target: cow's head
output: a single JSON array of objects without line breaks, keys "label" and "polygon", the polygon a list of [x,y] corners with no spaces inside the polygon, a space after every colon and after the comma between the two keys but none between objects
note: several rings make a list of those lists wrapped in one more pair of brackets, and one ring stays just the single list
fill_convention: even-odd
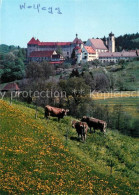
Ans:
[{"label": "cow's head", "polygon": [[69,111],[68,109],[62,109],[61,112],[65,117]]},{"label": "cow's head", "polygon": [[65,116],[67,116],[67,114],[69,111],[67,108],[65,111]]}]

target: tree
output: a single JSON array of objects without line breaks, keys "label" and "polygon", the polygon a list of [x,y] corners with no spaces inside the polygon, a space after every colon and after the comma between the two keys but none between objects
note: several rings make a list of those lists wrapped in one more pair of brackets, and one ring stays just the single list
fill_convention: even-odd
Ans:
[{"label": "tree", "polygon": [[[83,110],[81,110],[81,104],[84,108],[91,100],[92,102],[91,97],[90,99],[88,95],[90,92],[90,87],[87,85],[86,84],[83,78],[76,77],[72,77],[67,80],[61,80],[59,83],[59,87],[60,85],[61,90],[66,92],[66,100],[67,106],[69,109],[71,114],[74,116],[78,117],[82,115]],[[84,113],[87,113],[87,111],[88,105],[84,111]]]},{"label": "tree", "polygon": [[100,64],[100,63],[98,59],[96,59],[92,61],[92,65],[96,66],[96,69]]},{"label": "tree", "polygon": [[56,52],[58,53],[56,54],[62,55],[63,54],[62,49],[60,46],[57,46]]},{"label": "tree", "polygon": [[71,56],[72,59],[75,59],[75,49],[73,49]]},{"label": "tree", "polygon": [[94,79],[92,74],[88,72],[84,72],[84,74],[82,71],[82,76],[84,79],[86,84],[90,86],[92,91],[93,90],[95,89],[95,84]]},{"label": "tree", "polygon": [[26,70],[26,74],[27,78],[31,78],[36,79],[40,78],[44,79],[48,79],[50,75],[51,76],[54,75],[54,69],[53,65],[52,65],[45,61],[44,61],[40,63],[36,62],[32,62],[27,65]]},{"label": "tree", "polygon": [[96,90],[100,90],[104,92],[105,91],[107,91],[110,87],[110,85],[108,77],[102,72],[103,73],[95,73],[94,76],[95,88]]},{"label": "tree", "polygon": [[7,54],[3,54],[2,52],[0,59],[1,57],[0,62],[0,66],[1,66],[3,71],[1,71],[1,81],[4,82],[10,82],[16,80],[22,79],[24,77],[25,73],[25,68],[23,60],[24,58],[22,54],[22,49],[19,48],[19,49],[13,46],[9,46],[8,48],[8,46],[6,47],[8,52],[5,53]]},{"label": "tree", "polygon": [[78,70],[77,69],[73,69],[71,75],[70,73],[70,78],[73,77],[79,77],[80,76]]},{"label": "tree", "polygon": [[10,53],[11,54],[7,54],[6,53],[5,58],[3,62],[4,69],[3,70],[3,75],[2,73],[1,78],[2,82],[10,82],[16,80],[22,79],[24,76],[24,65],[23,61],[18,58],[14,55]]}]

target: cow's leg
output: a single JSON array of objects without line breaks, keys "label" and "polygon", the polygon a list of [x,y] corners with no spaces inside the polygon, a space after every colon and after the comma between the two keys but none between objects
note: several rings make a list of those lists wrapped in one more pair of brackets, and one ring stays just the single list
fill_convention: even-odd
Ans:
[{"label": "cow's leg", "polygon": [[90,127],[90,133],[92,133],[91,126]]},{"label": "cow's leg", "polygon": [[81,135],[82,142],[84,140],[83,135]]},{"label": "cow's leg", "polygon": [[78,134],[78,140],[79,138],[79,132]]},{"label": "cow's leg", "polygon": [[60,117],[58,117],[58,122],[60,122]]},{"label": "cow's leg", "polygon": [[43,117],[48,119],[48,115],[50,114],[46,111],[45,111],[44,115],[45,116]]},{"label": "cow's leg", "polygon": [[84,141],[86,141],[86,133],[84,136]]}]

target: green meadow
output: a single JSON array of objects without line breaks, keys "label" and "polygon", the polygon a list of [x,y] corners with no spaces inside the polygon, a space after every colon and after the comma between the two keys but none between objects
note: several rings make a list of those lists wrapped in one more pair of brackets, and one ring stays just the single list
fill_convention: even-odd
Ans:
[{"label": "green meadow", "polygon": [[33,105],[28,106],[27,104],[16,101],[10,106],[8,101],[4,101],[0,100],[0,165],[0,194],[81,194],[133,194],[137,194],[138,186],[138,175],[139,169],[137,156],[139,151],[138,139],[123,135],[109,128],[104,136],[99,130],[94,134],[88,133],[86,142],[84,143],[80,140],[78,140],[76,131],[71,126],[72,117],[68,116],[58,122],[56,118],[44,119],[44,112],[42,108],[38,108],[38,115],[36,120],[35,117],[35,110]]}]

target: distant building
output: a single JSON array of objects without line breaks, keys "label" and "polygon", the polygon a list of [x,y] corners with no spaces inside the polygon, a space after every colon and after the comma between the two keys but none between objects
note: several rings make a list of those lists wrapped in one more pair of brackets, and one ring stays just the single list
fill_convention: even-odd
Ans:
[{"label": "distant building", "polygon": [[88,39],[85,45],[86,46],[91,46],[95,51],[96,52],[107,52],[108,50],[104,43],[101,39]]},{"label": "distant building", "polygon": [[20,91],[20,89],[18,85],[14,82],[12,82],[10,83],[4,84],[4,85],[0,90],[3,91],[9,92],[10,91]]},{"label": "distant building", "polygon": [[97,54],[99,55],[99,61],[103,63],[116,63],[120,60],[124,60],[126,61],[130,59],[136,58],[137,56],[137,52],[135,51],[124,51],[120,52],[111,52],[101,53]]},{"label": "distant building", "polygon": [[[96,59],[97,59],[103,63],[107,62],[111,62],[115,63],[122,59],[127,60],[139,56],[139,50],[135,51],[131,51],[115,52],[115,37],[113,33],[111,31],[108,38],[104,38],[104,42],[102,39],[88,39],[86,43],[84,44],[81,39],[79,39],[77,33],[73,42],[41,42],[37,39],[33,38],[28,42],[27,46],[27,50],[28,60],[31,61],[41,61],[45,60],[50,62],[52,63],[56,62],[57,64],[63,62],[61,61],[65,59],[75,55],[75,62],[77,59],[77,64],[92,61]],[[60,55],[59,57],[57,53],[58,51],[62,51],[61,52],[64,58]]]},{"label": "distant building", "polygon": [[96,53],[94,49],[90,46],[84,46],[82,50],[82,57],[81,61],[83,62],[87,62],[92,61],[96,59]]},{"label": "distant building", "polygon": [[64,59],[61,55],[56,53],[56,51],[35,51],[31,52],[29,57],[28,59],[29,61],[40,62],[44,61],[53,62],[60,62],[62,63]]},{"label": "distant building", "polygon": [[61,50],[62,54],[64,58],[71,58],[71,53],[72,55],[73,50],[77,45],[78,43],[79,47],[82,47],[83,43],[81,39],[78,39],[78,35],[76,33],[76,38],[72,41],[74,42],[41,42],[37,39],[34,38],[34,37],[28,42],[27,47],[27,54],[28,58],[30,58],[30,54],[35,51],[54,51]]}]

